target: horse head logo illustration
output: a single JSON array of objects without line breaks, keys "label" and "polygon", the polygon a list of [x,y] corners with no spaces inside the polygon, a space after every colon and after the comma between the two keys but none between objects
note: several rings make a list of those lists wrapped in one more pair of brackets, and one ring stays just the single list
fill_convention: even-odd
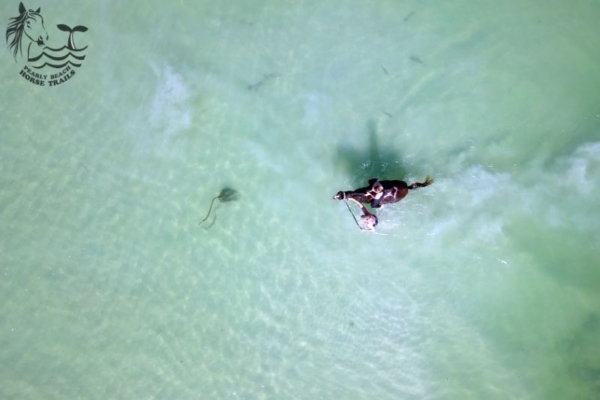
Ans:
[{"label": "horse head logo illustration", "polygon": [[58,32],[54,35],[53,42],[49,43],[49,36],[39,7],[37,10],[27,9],[21,1],[19,7],[19,15],[10,19],[6,34],[6,41],[15,61],[18,62],[20,58],[25,58],[25,64],[20,73],[25,79],[39,86],[57,86],[72,78],[81,66],[86,57],[85,51],[87,46],[77,48],[74,38],[76,31],[81,33],[89,31],[87,27],[79,25],[71,27],[65,24],[57,24],[56,28],[60,31],[69,33],[66,45],[62,43],[56,45],[56,38],[61,36]]},{"label": "horse head logo illustration", "polygon": [[10,23],[6,32],[6,40],[16,62],[17,60],[17,54],[23,55],[23,42],[28,40],[27,51],[28,60],[32,49],[32,45],[36,45],[43,50],[49,38],[48,34],[44,26],[44,21],[39,8],[35,11],[30,9],[28,11],[22,2],[19,6],[19,16],[10,19]]}]

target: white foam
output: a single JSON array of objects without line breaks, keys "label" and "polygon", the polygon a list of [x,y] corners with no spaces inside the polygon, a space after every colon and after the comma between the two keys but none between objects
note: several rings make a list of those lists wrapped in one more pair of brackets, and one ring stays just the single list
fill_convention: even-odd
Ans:
[{"label": "white foam", "polygon": [[573,155],[568,158],[568,167],[566,175],[565,183],[569,186],[573,187],[583,193],[589,193],[596,187],[596,183],[590,178],[589,169],[598,169],[600,162],[600,142],[595,142],[593,143],[587,143],[577,148]]},{"label": "white foam", "polygon": [[191,126],[193,114],[193,108],[191,102],[193,96],[188,85],[182,76],[174,71],[172,67],[168,65],[164,68],[152,67],[158,81],[156,88],[149,103],[142,106],[143,113],[131,122],[130,129],[135,140],[134,154],[158,153],[162,155],[171,155],[175,152],[174,143],[180,134]]},{"label": "white foam", "polygon": [[518,185],[513,181],[509,173],[497,173],[490,171],[482,166],[478,165],[470,168],[458,177],[437,180],[433,186],[424,190],[435,191],[436,205],[432,204],[437,210],[432,211],[437,215],[430,219],[431,225],[427,227],[427,235],[434,239],[443,237],[467,230],[476,234],[465,236],[488,243],[493,243],[503,234],[504,222],[504,217],[508,209],[515,205],[515,200],[511,195],[518,191]]},{"label": "white foam", "polygon": [[149,109],[148,116],[151,125],[160,130],[165,137],[170,138],[177,135],[182,130],[189,127],[191,123],[192,110],[189,101],[191,97],[190,92],[181,75],[174,72],[169,65],[161,70],[154,68],[155,72],[161,82],[154,95]]},{"label": "white foam", "polygon": [[470,194],[470,205],[474,207],[479,207],[488,201],[494,198],[497,198],[500,193],[505,193],[511,184],[510,179],[510,175],[507,173],[494,173],[487,170],[480,166],[476,166],[468,169],[466,175],[470,178],[464,182],[467,184],[468,193]]},{"label": "white foam", "polygon": [[[456,241],[455,234],[466,231],[472,232],[459,241],[463,243],[467,238],[471,243],[496,244],[505,237],[505,226],[514,222],[519,215],[537,218],[552,227],[563,227],[568,226],[578,229],[585,229],[590,224],[586,205],[590,205],[592,194],[600,185],[598,171],[600,167],[600,142],[582,144],[569,155],[555,159],[552,167],[539,170],[540,166],[536,162],[532,162],[519,179],[507,172],[495,172],[490,168],[479,165],[472,166],[459,175],[437,179],[435,184],[426,190],[436,199],[430,205],[432,216],[429,223],[424,225],[425,233],[433,240],[447,240]],[[406,203],[405,212],[412,213],[416,211],[415,207],[409,212],[406,206],[412,203]],[[391,215],[396,220],[400,215]]]}]

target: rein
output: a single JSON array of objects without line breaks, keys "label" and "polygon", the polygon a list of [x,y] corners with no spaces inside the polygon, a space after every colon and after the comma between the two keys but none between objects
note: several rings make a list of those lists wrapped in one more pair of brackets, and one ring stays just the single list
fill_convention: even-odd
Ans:
[{"label": "rein", "polygon": [[358,227],[362,230],[362,229],[355,216],[351,210],[351,209],[346,199],[344,199],[344,201],[347,207],[355,222]]},{"label": "rein", "polygon": [[[348,203],[346,199],[344,199],[344,201],[346,205],[356,224],[361,230],[362,232],[363,230],[357,220]],[[388,236],[388,234],[384,233],[380,233],[375,231],[371,231],[370,233],[378,235]]]}]

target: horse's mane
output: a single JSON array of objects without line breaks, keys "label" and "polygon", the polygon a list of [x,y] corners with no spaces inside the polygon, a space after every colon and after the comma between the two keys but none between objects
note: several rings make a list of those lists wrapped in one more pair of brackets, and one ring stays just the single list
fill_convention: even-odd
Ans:
[{"label": "horse's mane", "polygon": [[24,27],[25,21],[30,17],[40,16],[42,15],[38,12],[30,10],[23,10],[19,16],[11,18],[6,33],[6,38],[7,44],[11,36],[13,36],[12,41],[8,44],[10,51],[11,49],[16,62],[17,53],[23,54],[22,53],[21,41],[23,37]]}]

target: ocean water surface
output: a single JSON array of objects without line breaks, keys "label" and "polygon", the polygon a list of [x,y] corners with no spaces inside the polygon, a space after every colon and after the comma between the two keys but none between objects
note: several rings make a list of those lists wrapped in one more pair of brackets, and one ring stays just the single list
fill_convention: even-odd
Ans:
[{"label": "ocean water surface", "polygon": [[[600,58],[600,2],[518,1],[277,1],[83,2],[39,0],[24,7],[41,12],[51,47],[65,46],[69,34],[56,25],[88,27],[73,34],[76,45],[85,48],[85,59],[70,79],[54,87],[40,87],[19,75],[27,60],[14,56],[7,41],[0,51],[0,340],[0,399],[600,399]],[[331,200],[335,192],[363,186],[370,177],[422,182],[428,174],[436,182],[377,212],[380,222],[376,233],[360,232],[345,204]],[[200,226],[212,200],[224,187],[236,190],[239,199],[215,203],[209,218]],[[4,26],[19,14],[19,1],[5,1],[0,8]]]}]

